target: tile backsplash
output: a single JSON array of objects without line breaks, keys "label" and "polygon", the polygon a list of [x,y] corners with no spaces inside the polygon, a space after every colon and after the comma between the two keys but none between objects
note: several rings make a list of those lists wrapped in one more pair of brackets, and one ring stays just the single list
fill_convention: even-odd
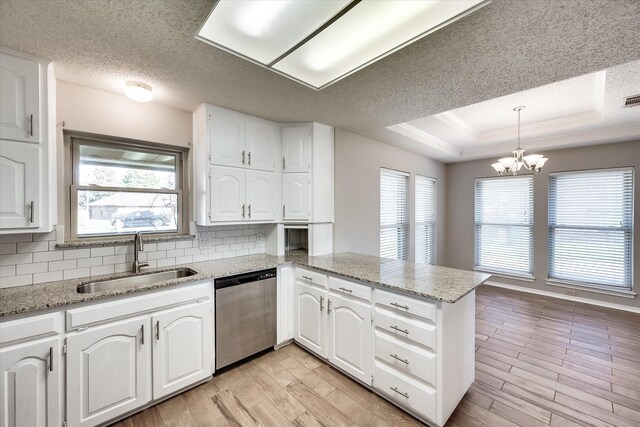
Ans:
[{"label": "tile backsplash", "polygon": [[[0,235],[0,288],[4,288],[60,280],[94,276],[111,273],[130,271],[133,259],[133,245],[109,245],[75,248],[56,248],[56,234],[55,229],[52,233]],[[140,252],[140,261],[149,263],[151,267],[160,267],[261,253],[265,252],[265,237],[267,225],[251,225],[196,227],[196,239],[144,243],[144,252]]]}]

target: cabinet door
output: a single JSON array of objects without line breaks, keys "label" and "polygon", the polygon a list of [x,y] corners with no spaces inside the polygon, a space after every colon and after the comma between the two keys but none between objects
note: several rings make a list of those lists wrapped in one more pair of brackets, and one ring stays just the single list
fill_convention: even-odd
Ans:
[{"label": "cabinet door", "polygon": [[79,426],[94,426],[144,405],[150,400],[151,337],[148,317],[138,317],[129,320],[113,323],[68,336],[67,342],[67,421],[70,427]]},{"label": "cabinet door", "polygon": [[246,165],[252,169],[271,171],[275,171],[278,151],[277,129],[275,125],[267,121],[256,119],[246,118]]},{"label": "cabinet door", "polygon": [[294,316],[295,326],[295,340],[300,344],[322,357],[326,357],[326,327],[325,312],[327,292],[296,281],[295,290],[295,312]]},{"label": "cabinet door", "polygon": [[246,171],[246,197],[247,211],[246,219],[251,220],[274,220],[277,207],[278,195],[278,176],[274,173],[270,172],[252,171]]},{"label": "cabinet door", "polygon": [[300,173],[298,174],[282,174],[282,190],[283,220],[310,220],[310,178],[308,173]]},{"label": "cabinet door", "polygon": [[246,164],[245,141],[245,117],[234,113],[215,110],[210,112],[209,125],[210,163],[217,165],[242,167]]},{"label": "cabinet door", "polygon": [[370,305],[353,301],[330,292],[327,303],[328,321],[327,345],[329,361],[351,375],[367,384],[371,385],[372,359],[372,309]]},{"label": "cabinet door", "polygon": [[0,413],[0,426],[5,427],[34,427],[57,426],[61,425],[60,413],[61,393],[61,386],[60,344],[58,338],[9,347],[0,351],[0,371],[2,375],[0,387],[1,392]]},{"label": "cabinet door", "polygon": [[291,127],[282,127],[282,134],[283,172],[309,172],[311,161],[311,127],[306,125]]},{"label": "cabinet door", "polygon": [[218,167],[214,166],[210,168],[209,179],[210,181],[209,192],[210,205],[209,212],[210,221],[214,222],[219,221],[242,221],[246,215],[245,192],[245,171],[241,169]]},{"label": "cabinet door", "polygon": [[153,398],[157,399],[172,393],[210,376],[213,371],[212,365],[213,347],[213,322],[211,301],[185,306],[161,312],[152,316],[153,334]]},{"label": "cabinet door", "polygon": [[0,139],[30,142],[40,142],[40,129],[39,125],[40,115],[40,64],[34,61],[5,54],[0,54],[0,105]]},{"label": "cabinet door", "polygon": [[39,211],[40,201],[39,197],[40,159],[40,150],[38,146],[6,141],[0,141],[0,195],[0,229],[7,229],[32,227],[37,228],[39,224]]}]

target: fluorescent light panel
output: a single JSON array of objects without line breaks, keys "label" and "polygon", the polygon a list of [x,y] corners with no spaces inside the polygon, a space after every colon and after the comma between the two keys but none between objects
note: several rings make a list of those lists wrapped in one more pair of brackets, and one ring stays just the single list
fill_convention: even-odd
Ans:
[{"label": "fluorescent light panel", "polygon": [[297,44],[343,9],[350,1],[344,0],[309,1],[282,0],[219,0],[198,33],[197,38],[230,52],[250,59],[264,65],[268,65]]},{"label": "fluorescent light panel", "polygon": [[308,37],[337,15],[352,2],[348,1],[315,1],[309,0],[253,1],[219,0],[197,37],[230,52],[262,65],[306,85],[319,90],[380,59],[475,10],[489,2],[485,0],[362,0],[313,37]]}]

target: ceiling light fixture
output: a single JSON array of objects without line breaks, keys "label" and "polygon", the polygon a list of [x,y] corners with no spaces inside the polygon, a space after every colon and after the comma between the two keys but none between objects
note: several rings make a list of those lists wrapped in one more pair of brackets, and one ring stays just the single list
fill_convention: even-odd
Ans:
[{"label": "ceiling light fixture", "polygon": [[153,94],[151,86],[140,82],[128,81],[125,87],[125,93],[128,97],[134,101],[142,103],[148,102],[153,99]]},{"label": "ceiling light fixture", "polygon": [[491,0],[382,0],[372,1],[352,0],[262,1],[244,0],[218,0],[196,36],[200,40],[294,80],[309,87],[320,90],[488,4]]},{"label": "ceiling light fixture", "polygon": [[518,113],[517,136],[517,146],[516,150],[512,151],[513,156],[499,159],[499,160],[491,165],[500,176],[511,173],[516,176],[523,166],[527,169],[536,172],[540,171],[548,159],[540,154],[533,154],[525,156],[524,155],[525,150],[521,148],[520,143],[521,123],[520,118],[521,112],[526,106],[519,106],[512,109]]}]

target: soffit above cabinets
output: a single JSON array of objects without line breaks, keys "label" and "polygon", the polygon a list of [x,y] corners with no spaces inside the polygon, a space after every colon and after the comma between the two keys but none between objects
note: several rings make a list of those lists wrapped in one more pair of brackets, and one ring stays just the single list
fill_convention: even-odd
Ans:
[{"label": "soffit above cabinets", "polygon": [[320,90],[488,4],[490,0],[354,0],[310,0],[306,1],[284,0],[218,0],[196,36],[200,40],[287,77],[313,89]]}]

